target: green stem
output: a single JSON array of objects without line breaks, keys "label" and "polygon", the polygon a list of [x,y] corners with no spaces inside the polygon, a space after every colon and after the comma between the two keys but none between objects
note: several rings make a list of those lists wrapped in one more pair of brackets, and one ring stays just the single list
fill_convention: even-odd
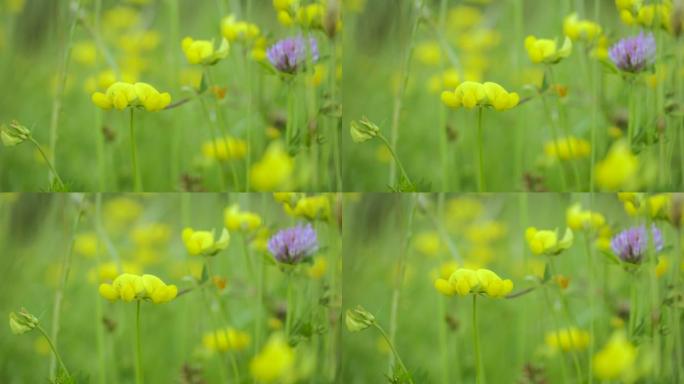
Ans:
[{"label": "green stem", "polygon": [[[228,134],[224,116],[220,105],[218,99],[214,96],[214,104],[218,121],[219,128],[218,131],[222,134]],[[229,161],[235,191],[236,190],[240,190],[240,187],[236,169],[233,161]],[[204,65],[204,72],[210,85],[217,85],[214,81],[212,77],[211,73],[208,67]],[[228,150],[228,148],[225,149]]]},{"label": "green stem", "polygon": [[627,136],[628,142],[630,149],[633,149],[633,142],[632,144],[636,123],[636,114],[635,110],[636,98],[636,85],[634,79],[630,79],[629,84],[629,105],[628,128],[628,132]]},{"label": "green stem", "polygon": [[373,323],[374,327],[380,332],[382,336],[388,344],[393,353],[393,355],[400,367],[407,376],[409,383],[414,384],[413,380],[409,372],[398,353],[392,341],[382,327],[376,323]]},{"label": "green stem", "polygon": [[[408,217],[405,231],[404,243],[397,260],[397,274],[393,289],[390,310],[389,334],[391,343],[394,343],[396,334],[398,327],[398,312],[401,295],[401,289],[405,277],[406,261],[410,248],[410,242],[413,235],[413,222],[417,199],[417,195],[414,193],[409,196],[410,202],[408,212]],[[391,355],[388,364],[388,373],[392,375],[393,357]]]},{"label": "green stem", "polygon": [[57,350],[51,339],[46,332],[42,327],[38,325],[36,328],[38,330],[48,343],[55,357],[59,363],[60,366],[66,375],[70,378],[71,378],[71,376],[67,368]]},{"label": "green stem", "polygon": [[541,98],[544,111],[549,118],[549,121],[552,137],[556,151],[556,159],[559,167],[561,179],[561,183],[562,191],[567,191],[567,184],[565,172],[565,168],[560,158],[560,153],[561,153],[558,133],[554,117],[548,105],[546,97],[543,94]]},{"label": "green stem", "polygon": [[141,358],[140,325],[140,316],[141,300],[137,300],[136,311],[136,352],[135,350],[136,364],[135,368],[136,374],[136,384],[141,384],[144,382],[143,378]]},{"label": "green stem", "polygon": [[[550,289],[548,285],[544,285],[543,290],[544,296],[548,310],[551,312],[551,316],[556,335],[560,330],[560,326],[557,317],[555,309],[552,302],[550,298],[549,291]],[[565,360],[563,356],[560,356],[562,376],[564,384],[567,382],[567,369]]]},{"label": "green stem", "polygon": [[[591,361],[594,355],[595,329],[596,309],[595,300],[596,290],[594,285],[595,275],[593,259],[593,255],[591,243],[591,239],[588,232],[584,231],[585,251],[587,258],[587,264],[589,267],[588,271],[589,277],[589,307],[590,319],[590,335],[592,336],[589,341],[589,347],[587,350],[587,361]],[[588,369],[587,382],[590,384],[593,382],[593,368],[592,364],[588,364]]]},{"label": "green stem", "polygon": [[137,158],[137,148],[135,135],[134,114],[134,109],[130,107],[130,119],[129,123],[130,129],[131,155],[132,176],[134,180],[135,192],[143,192],[142,184],[139,173]]},{"label": "green stem", "polygon": [[[333,134],[333,160],[335,172],[335,179],[336,191],[342,191],[343,189],[342,183],[341,156],[341,147],[340,149],[341,142],[340,137],[341,119],[337,117],[333,117],[331,120],[331,127]],[[330,40],[331,58],[331,67],[329,75],[329,86],[330,100],[336,104],[337,80],[337,39],[333,36]]]},{"label": "green stem", "polygon": [[210,114],[208,107],[202,95],[199,98],[201,106],[203,110],[209,126],[210,134],[214,149],[215,156],[215,160],[218,167],[219,173],[219,184],[222,191],[226,191],[226,184],[224,172],[224,168],[218,156],[219,151],[218,146],[218,137],[216,133],[216,128]]},{"label": "green stem", "polygon": [[66,189],[63,181],[58,174],[56,170],[52,164],[50,160],[41,147],[37,141],[31,136],[29,136],[29,140],[32,142],[46,162],[50,170],[58,182],[62,191]]},{"label": "green stem", "polygon": [[[404,94],[409,80],[411,62],[415,45],[415,39],[421,18],[419,12],[421,12],[424,3],[420,2],[422,8],[415,10],[416,15],[412,15],[412,25],[407,47],[405,51],[401,69],[401,81],[398,89],[395,95],[393,108],[391,129],[390,134],[390,139],[391,143],[389,146],[392,153],[396,151],[399,134],[399,126]],[[395,163],[390,163],[390,170],[389,181],[390,185],[394,185],[396,181],[396,168]],[[410,7],[414,8],[419,2],[407,1]]]},{"label": "green stem", "polygon": [[382,134],[378,133],[377,137],[384,143],[393,157],[401,172],[406,181],[410,184],[413,185],[399,158],[389,142]]},{"label": "green stem", "polygon": [[447,335],[446,310],[446,301],[444,298],[440,298],[439,307],[439,315],[438,319],[439,327],[439,334],[441,355],[442,373],[442,384],[449,384],[449,365],[448,344]]},{"label": "green stem", "polygon": [[479,336],[477,316],[477,295],[473,293],[472,298],[472,310],[473,344],[475,359],[475,368],[476,384],[481,384],[484,382],[484,378],[482,374],[480,350]]},{"label": "green stem", "polygon": [[477,117],[477,127],[478,159],[478,192],[484,192],[486,188],[485,184],[484,167],[484,150],[483,127],[483,107],[479,107]]},{"label": "green stem", "polygon": [[292,323],[294,318],[295,310],[295,304],[293,282],[293,276],[291,271],[287,273],[287,298],[286,321],[286,334],[288,338],[292,336]]},{"label": "green stem", "polygon": [[[560,95],[556,94],[554,98],[556,104],[556,108],[560,121],[561,130],[565,136],[568,147],[568,151],[570,158],[571,167],[574,175],[577,189],[581,189],[581,182],[579,170],[576,161],[572,161],[575,159],[574,153],[575,149],[570,143],[571,132],[568,126],[566,112],[560,99]],[[554,75],[553,69],[550,65],[548,68],[549,78],[552,86],[557,85]],[[560,157],[560,153],[558,153],[558,160],[561,161]]]},{"label": "green stem", "polygon": [[[673,374],[674,382],[679,382],[680,378],[680,369],[684,355],[682,344],[681,317],[680,316],[679,307],[673,304],[671,311],[671,319],[674,326],[674,347],[675,363],[673,367]],[[682,235],[681,228],[677,228],[676,233],[675,250],[676,256],[672,268],[672,286],[679,290],[679,284],[680,266],[682,265],[681,256],[682,249],[681,242],[681,237]]]},{"label": "green stem", "polygon": [[101,109],[97,108],[95,112],[96,114],[95,134],[96,136],[96,153],[97,158],[98,170],[99,191],[106,191],[106,185],[105,158],[105,149],[104,136],[102,130],[102,123],[103,113]]}]

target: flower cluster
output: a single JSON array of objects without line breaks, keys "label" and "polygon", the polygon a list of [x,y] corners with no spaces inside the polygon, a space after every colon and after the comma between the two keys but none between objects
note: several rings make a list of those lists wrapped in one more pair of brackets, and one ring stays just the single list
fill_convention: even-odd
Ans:
[{"label": "flower cluster", "polygon": [[288,190],[294,168],[294,160],[285,149],[282,144],[276,142],[269,145],[261,159],[252,165],[250,169],[250,181],[253,188],[258,191]]},{"label": "flower cluster", "polygon": [[471,81],[462,82],[454,91],[444,91],[441,95],[441,99],[444,104],[452,108],[464,107],[470,109],[477,107],[486,107],[490,106],[499,111],[510,109],[518,105],[519,99],[519,95],[515,92],[507,92],[501,85],[491,82],[480,83]]},{"label": "flower cluster", "polygon": [[[614,236],[611,242],[611,247],[614,253],[624,262],[632,264],[640,264],[649,246],[649,237],[646,227],[642,226],[634,227],[627,229]],[[651,232],[654,249],[658,252],[663,249],[663,241],[662,232],[654,225],[651,226]]]},{"label": "flower cluster", "polygon": [[267,57],[273,66],[279,71],[285,73],[294,74],[304,67],[309,57],[312,63],[316,63],[319,58],[318,44],[315,38],[311,37],[306,41],[302,36],[292,37],[280,40],[270,47],[267,51]]},{"label": "flower cluster", "polygon": [[637,174],[639,169],[639,160],[637,156],[633,154],[627,143],[622,140],[613,144],[605,158],[595,165],[595,176],[597,186],[603,190],[609,191],[624,190],[629,190],[635,187]]},{"label": "flower cluster", "polygon": [[255,24],[244,21],[237,20],[235,15],[230,15],[225,17],[221,20],[220,27],[222,36],[227,40],[231,42],[236,41],[247,43],[252,42],[260,36],[260,28]]},{"label": "flower cluster", "polygon": [[539,230],[534,227],[528,227],[525,233],[525,238],[531,251],[536,255],[546,255],[550,256],[557,255],[571,247],[574,237],[573,231],[569,228],[567,228],[562,239],[558,240],[558,230]]},{"label": "flower cluster", "polygon": [[581,203],[574,204],[566,210],[566,222],[569,228],[573,230],[586,230],[584,229],[595,231],[600,229],[604,226],[606,221],[604,216],[600,213],[582,209]]},{"label": "flower cluster", "polygon": [[653,34],[644,35],[643,32],[638,35],[620,40],[609,49],[609,57],[617,68],[625,72],[636,73],[644,71],[655,62],[656,52],[656,43]]},{"label": "flower cluster", "polygon": [[151,300],[154,304],[164,303],[173,300],[176,296],[178,291],[176,285],[167,285],[159,277],[149,274],[139,275],[124,273],[115,278],[112,284],[103,283],[99,287],[99,294],[110,301],[122,300],[126,302],[131,302],[135,300]]},{"label": "flower cluster", "polygon": [[191,228],[185,228],[182,233],[182,239],[188,253],[192,256],[202,255],[203,256],[213,256],[229,246],[230,236],[229,231],[224,228],[219,239],[215,239],[214,231],[196,231]]},{"label": "flower cluster", "polygon": [[564,352],[573,351],[577,351],[585,349],[589,344],[591,340],[591,335],[587,331],[579,329],[575,327],[569,327],[546,333],[545,343],[551,348],[555,350],[559,349]]},{"label": "flower cluster", "polygon": [[588,157],[591,152],[591,144],[586,140],[577,138],[573,136],[565,137],[547,142],[544,147],[544,151],[547,157],[560,160],[574,160]]},{"label": "flower cluster", "polygon": [[310,221],[319,220],[327,220],[330,216],[330,200],[329,196],[325,194],[309,196],[304,196],[303,194],[291,193],[275,193],[274,196],[277,201],[281,202],[286,213],[292,216],[306,219]]},{"label": "flower cluster", "polygon": [[643,0],[616,0],[615,3],[620,13],[620,19],[628,26],[639,25],[646,28],[661,28],[669,32],[673,33],[672,14],[672,5],[670,0],[665,0],[656,4],[643,4]]},{"label": "flower cluster", "polygon": [[258,214],[246,211],[241,211],[237,204],[234,204],[224,210],[224,223],[226,228],[231,231],[247,231],[249,232],[254,231],[260,227],[262,223],[262,219]]},{"label": "flower cluster", "polygon": [[592,21],[579,19],[577,13],[573,13],[566,17],[563,22],[563,31],[565,35],[573,41],[582,40],[590,43],[601,37],[602,29],[600,25]]},{"label": "flower cluster", "polygon": [[318,249],[318,242],[317,235],[310,223],[303,226],[300,225],[282,230],[271,237],[268,243],[268,249],[274,257],[276,261],[286,264],[297,264],[312,256]]},{"label": "flower cluster", "polygon": [[611,381],[632,382],[635,380],[636,372],[635,368],[638,354],[635,346],[629,342],[625,333],[621,331],[612,335],[610,339],[606,344],[592,359],[592,365],[595,376],[602,380]]},{"label": "flower cluster", "polygon": [[296,363],[296,356],[295,351],[288,343],[283,334],[275,334],[270,336],[266,344],[263,348],[250,362],[250,372],[253,378],[260,382],[270,383],[277,382],[293,382],[292,377],[295,373]]},{"label": "flower cluster", "polygon": [[129,107],[135,108],[142,107],[151,112],[159,111],[167,107],[171,101],[171,97],[169,93],[161,93],[155,88],[149,84],[140,82],[134,84],[123,82],[116,82],[107,88],[106,93],[97,92],[93,93],[92,100],[95,105],[103,109],[108,110],[112,108],[119,110],[123,110]]},{"label": "flower cluster", "polygon": [[195,40],[190,37],[186,37],[181,41],[181,46],[184,54],[189,63],[192,64],[213,65],[228,56],[229,50],[229,44],[227,40],[222,39],[220,46],[216,49],[213,41],[205,40]]},{"label": "flower cluster", "polygon": [[296,23],[304,28],[310,28],[314,29],[323,27],[324,17],[326,12],[324,4],[321,2],[315,2],[301,6],[299,0],[274,0],[273,5],[277,13],[278,21],[285,26],[291,26]]},{"label": "flower cluster", "polygon": [[251,343],[251,338],[249,334],[235,329],[231,327],[226,327],[226,328],[206,333],[202,338],[202,344],[207,350],[212,351],[226,352],[227,351],[240,351],[245,349]]},{"label": "flower cluster", "polygon": [[452,296],[456,294],[460,296],[465,296],[469,294],[485,294],[490,297],[495,298],[500,298],[505,296],[510,293],[513,288],[513,282],[509,279],[502,279],[493,271],[486,269],[480,269],[474,270],[465,268],[461,268],[455,270],[448,279],[439,278],[434,283],[436,289],[441,293],[448,296]]},{"label": "flower cluster", "polygon": [[525,39],[524,45],[530,59],[534,63],[555,64],[568,57],[572,51],[572,43],[569,37],[566,37],[562,46],[559,50],[556,41],[549,39],[537,39],[535,36],[531,35]]},{"label": "flower cluster", "polygon": [[228,136],[204,142],[201,149],[203,157],[211,160],[224,161],[230,161],[245,158],[247,151],[247,144],[245,140],[240,139]]}]

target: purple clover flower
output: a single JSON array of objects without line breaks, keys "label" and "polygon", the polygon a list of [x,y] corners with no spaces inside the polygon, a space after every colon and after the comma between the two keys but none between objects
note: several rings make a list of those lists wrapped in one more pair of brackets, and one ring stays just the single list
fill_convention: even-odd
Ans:
[{"label": "purple clover flower", "polygon": [[644,70],[655,61],[656,49],[656,42],[652,34],[645,35],[642,31],[638,36],[634,36],[622,39],[612,46],[609,50],[609,57],[620,70],[627,72],[636,73]]},{"label": "purple clover flower", "polygon": [[[640,264],[648,246],[648,234],[645,226],[634,227],[624,230],[612,238],[611,242],[611,246],[615,254],[624,262],[635,264]],[[653,244],[657,253],[663,249],[663,240],[662,233],[654,224],[651,229]]]},{"label": "purple clover flower", "polygon": [[[292,74],[296,72],[306,63],[308,52],[304,38],[300,36],[283,39],[279,41],[270,47],[267,51],[267,56],[272,65],[279,71]],[[314,63],[318,61],[319,55],[317,41],[313,37],[309,39],[311,59]]]},{"label": "purple clover flower", "polygon": [[310,223],[305,226],[300,225],[293,227],[287,228],[280,231],[270,238],[268,242],[268,248],[271,253],[278,262],[289,264],[297,264],[317,251],[318,247],[317,235]]}]

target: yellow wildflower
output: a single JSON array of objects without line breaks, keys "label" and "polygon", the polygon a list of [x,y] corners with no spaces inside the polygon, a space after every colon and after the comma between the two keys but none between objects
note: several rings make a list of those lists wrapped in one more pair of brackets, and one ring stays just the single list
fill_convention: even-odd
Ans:
[{"label": "yellow wildflower", "polygon": [[182,49],[189,63],[192,64],[213,65],[228,55],[229,49],[229,42],[223,38],[218,49],[214,49],[214,42],[207,40],[195,40],[190,37],[185,37],[181,43]]},{"label": "yellow wildflower", "polygon": [[509,93],[503,87],[496,83],[490,82],[482,83],[471,81],[466,81],[457,86],[454,91],[444,91],[441,95],[442,102],[446,105],[452,108],[464,107],[470,109],[477,107],[485,107],[490,106],[499,111],[513,108],[519,103],[519,95],[514,92]]},{"label": "yellow wildflower", "polygon": [[258,214],[246,211],[241,211],[237,204],[234,204],[224,210],[224,223],[226,228],[230,231],[247,231],[249,232],[254,231],[260,227],[262,223],[262,219]]},{"label": "yellow wildflower", "polygon": [[74,43],[72,50],[72,56],[75,62],[87,66],[92,66],[97,63],[98,55],[97,48],[92,41],[83,41]]},{"label": "yellow wildflower", "polygon": [[246,141],[232,137],[227,136],[225,137],[208,141],[203,144],[201,150],[204,157],[211,160],[226,161],[242,159],[246,156],[247,150],[247,145]]},{"label": "yellow wildflower", "polygon": [[431,231],[425,231],[415,235],[413,239],[413,245],[416,250],[424,255],[433,257],[436,256],[443,251],[444,248],[437,232]]},{"label": "yellow wildflower", "polygon": [[293,205],[286,203],[284,205],[285,211],[292,216],[304,218],[308,220],[327,220],[330,216],[330,199],[328,195],[324,194],[309,196],[303,196],[296,200],[297,201]]},{"label": "yellow wildflower", "polygon": [[572,13],[565,18],[563,24],[563,30],[565,35],[574,41],[579,40],[583,40],[588,42],[592,42],[601,36],[602,28],[596,23],[586,20],[579,20],[577,13]]},{"label": "yellow wildflower", "polygon": [[98,251],[102,252],[101,244],[100,243],[97,234],[93,232],[88,232],[84,233],[80,233],[75,236],[73,246],[74,252],[87,258],[93,258],[97,255]]},{"label": "yellow wildflower", "polygon": [[441,48],[438,42],[434,41],[429,41],[420,43],[415,47],[415,51],[416,59],[422,63],[426,65],[432,66],[436,66],[440,64],[442,60],[442,53]]},{"label": "yellow wildflower", "polygon": [[202,339],[202,344],[207,350],[224,352],[229,351],[241,351],[247,348],[251,341],[251,337],[248,333],[229,327],[226,328],[206,333]]},{"label": "yellow wildflower", "polygon": [[670,263],[668,258],[664,256],[660,256],[659,255],[657,264],[655,267],[655,273],[656,277],[660,278],[666,274],[669,268]]},{"label": "yellow wildflower", "polygon": [[525,233],[525,237],[529,247],[532,252],[537,255],[556,255],[567,249],[572,245],[574,238],[573,231],[569,228],[567,228],[563,237],[559,242],[558,237],[558,230],[539,230],[534,227],[528,227]]},{"label": "yellow wildflower", "polygon": [[550,158],[565,160],[571,160],[585,158],[589,156],[591,152],[591,144],[587,141],[583,139],[579,139],[573,136],[560,138],[556,141],[550,141],[545,144],[544,149],[546,155]]},{"label": "yellow wildflower", "polygon": [[294,160],[289,155],[280,143],[271,143],[267,149],[261,160],[253,164],[250,170],[250,181],[254,189],[258,191],[288,190],[287,186],[290,185],[291,177],[294,170]]},{"label": "yellow wildflower", "polygon": [[580,203],[575,203],[566,210],[566,222],[569,228],[573,230],[584,230],[582,229],[597,230],[605,225],[605,217],[599,213],[588,210],[583,210]]},{"label": "yellow wildflower", "polygon": [[599,352],[595,354],[592,360],[593,371],[596,377],[601,380],[612,381],[621,381],[630,382],[635,379],[635,364],[637,357],[637,348],[629,342],[623,331],[618,331],[613,334],[608,342]]},{"label": "yellow wildflower", "polygon": [[97,92],[93,93],[92,98],[93,103],[99,107],[106,110],[113,108],[120,110],[124,110],[128,107],[143,107],[149,111],[160,111],[170,104],[171,100],[170,94],[165,92],[161,93],[150,84],[139,82],[134,84],[122,82],[116,82],[109,87],[105,93]]},{"label": "yellow wildflower", "polygon": [[263,348],[250,362],[250,371],[252,376],[255,380],[267,383],[280,382],[286,382],[293,375],[295,367],[295,351],[289,345],[283,335],[279,334],[274,334],[268,340],[266,344]]},{"label": "yellow wildflower", "polygon": [[531,35],[525,39],[525,46],[530,60],[534,63],[554,64],[569,56],[572,50],[572,41],[566,36],[562,47],[558,50],[556,41],[548,39],[537,39],[535,36]]},{"label": "yellow wildflower", "polygon": [[509,279],[502,280],[497,274],[490,270],[484,269],[473,270],[471,269],[461,268],[454,271],[448,279],[438,278],[434,284],[436,289],[441,293],[448,296],[452,296],[456,294],[463,296],[470,294],[485,294],[493,298],[498,298],[506,296],[513,288],[513,282]]},{"label": "yellow wildflower", "polygon": [[128,273],[120,274],[111,284],[104,283],[99,286],[100,295],[111,301],[122,300],[128,302],[136,300],[150,300],[156,304],[167,302],[173,300],[177,294],[177,287],[174,285],[167,285],[160,279],[154,275],[146,274],[141,276]]},{"label": "yellow wildflower", "polygon": [[595,170],[596,184],[603,190],[612,191],[630,189],[637,183],[636,179],[639,167],[639,160],[631,151],[627,143],[622,140],[613,144],[606,157],[595,165]]},{"label": "yellow wildflower", "polygon": [[328,264],[326,258],[321,256],[318,256],[313,259],[313,264],[307,268],[307,275],[313,279],[319,279],[325,276],[327,270]]},{"label": "yellow wildflower", "polygon": [[214,235],[214,231],[195,231],[191,228],[185,228],[182,233],[182,240],[189,254],[192,256],[200,255],[205,256],[214,256],[228,246],[230,239],[229,230],[223,229],[220,237],[217,241]]},{"label": "yellow wildflower", "polygon": [[545,341],[547,345],[554,350],[559,349],[564,352],[573,351],[579,351],[585,349],[589,345],[591,338],[590,334],[586,331],[573,327],[561,329],[549,332],[546,335]]},{"label": "yellow wildflower", "polygon": [[221,33],[225,39],[231,42],[236,41],[247,42],[252,41],[259,37],[260,33],[258,26],[252,23],[237,20],[235,15],[232,14],[221,19]]}]

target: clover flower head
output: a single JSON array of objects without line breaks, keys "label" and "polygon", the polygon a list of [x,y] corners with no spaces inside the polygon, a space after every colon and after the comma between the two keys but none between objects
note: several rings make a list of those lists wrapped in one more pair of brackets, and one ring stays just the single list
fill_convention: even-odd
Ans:
[{"label": "clover flower head", "polygon": [[286,264],[296,264],[313,255],[318,250],[318,242],[317,235],[310,223],[304,226],[300,225],[282,230],[271,237],[268,243],[268,249],[277,261]]},{"label": "clover flower head", "polygon": [[[648,247],[648,233],[646,227],[642,226],[634,227],[624,230],[612,238],[611,243],[611,247],[614,253],[624,262],[634,264],[640,264]],[[662,232],[654,224],[651,229],[653,244],[656,251],[661,251],[663,247],[663,241]]]},{"label": "clover flower head", "polygon": [[652,33],[646,35],[642,32],[638,35],[622,39],[612,46],[609,50],[609,56],[617,68],[625,72],[636,73],[644,71],[649,66],[653,64],[655,60],[656,50],[656,42]]},{"label": "clover flower head", "polygon": [[267,50],[267,56],[272,65],[280,72],[294,74],[303,67],[307,60],[307,56],[310,51],[312,63],[318,62],[319,54],[317,42],[315,38],[309,38],[309,47],[303,37],[299,36],[284,39],[279,41]]}]

